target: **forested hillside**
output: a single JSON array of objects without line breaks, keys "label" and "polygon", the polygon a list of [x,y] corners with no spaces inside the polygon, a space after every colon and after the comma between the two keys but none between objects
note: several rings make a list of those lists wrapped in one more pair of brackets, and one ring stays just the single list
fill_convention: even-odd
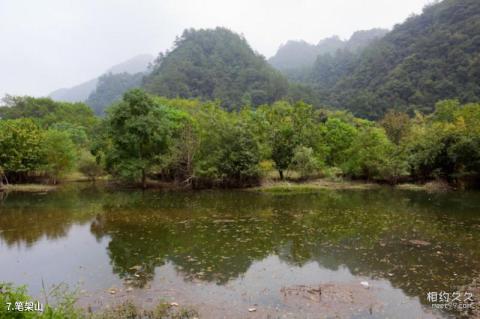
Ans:
[{"label": "forested hillside", "polygon": [[311,67],[319,55],[333,54],[340,49],[347,49],[353,52],[355,52],[364,48],[376,39],[383,37],[388,31],[384,29],[370,29],[372,30],[358,31],[353,34],[349,40],[343,41],[337,36],[333,36],[322,40],[316,45],[308,43],[302,40],[296,41],[291,40],[280,47],[275,55],[268,60],[271,65],[280,70],[284,71],[287,75],[293,71],[300,68]]},{"label": "forested hillside", "polygon": [[220,100],[221,106],[229,110],[237,109],[245,105],[257,106],[285,99],[292,102],[301,100],[316,106],[345,109],[360,117],[372,119],[381,118],[390,108],[414,115],[414,111],[432,112],[437,101],[454,98],[463,103],[480,101],[480,2],[475,0],[446,0],[426,7],[421,15],[412,16],[389,32],[383,29],[376,29],[355,32],[349,40],[343,41],[337,37],[327,38],[314,45],[301,41],[289,41],[268,61],[282,73],[269,65],[262,56],[254,51],[243,37],[225,28],[202,30],[187,29],[175,42],[172,50],[160,55],[154,63],[151,72],[142,79],[142,75],[112,74],[103,76],[87,101],[97,114],[103,114],[104,109],[119,98],[128,89],[141,86],[152,94],[173,98],[198,98],[202,100]]},{"label": "forested hillside", "polygon": [[302,68],[311,66],[319,55],[327,53],[334,53],[335,51],[343,46],[343,41],[337,36],[321,40],[318,45],[314,45],[302,40],[288,40],[285,44],[281,45],[276,54],[267,61],[276,68],[283,71],[288,70]]},{"label": "forested hillside", "polygon": [[[48,95],[54,100],[68,102],[84,102],[88,99],[90,95],[94,93],[97,88],[100,76],[69,88],[63,88],[56,90]],[[127,73],[132,75],[141,72],[146,72],[148,65],[154,60],[153,56],[146,54],[141,54],[109,68],[103,75],[114,74]],[[98,73],[102,75],[103,70]],[[107,103],[104,107],[108,106]],[[125,92],[124,90],[121,94]]]},{"label": "forested hillside", "polygon": [[124,93],[130,89],[141,86],[144,73],[140,73],[130,74],[125,72],[116,74],[108,73],[100,77],[95,90],[89,96],[85,103],[91,107],[97,115],[104,115],[105,109],[113,103],[121,99]]},{"label": "forested hillside", "polygon": [[244,38],[224,28],[217,28],[208,30],[187,30],[175,41],[174,48],[169,52],[160,55],[156,61],[152,73],[145,78],[144,86],[149,92],[166,97],[197,98],[205,100],[221,100],[223,106],[229,109],[235,109],[247,104],[255,106],[267,103],[271,103],[282,98],[287,94],[288,84],[285,78],[268,64],[263,57],[253,51]]},{"label": "forested hillside", "polygon": [[423,14],[411,17],[401,24],[396,26],[391,32],[365,49],[360,56],[345,50],[339,51],[333,56],[325,55],[317,59],[313,68],[303,73],[297,80],[312,86],[323,104],[350,110],[357,116],[372,118],[379,118],[389,109],[398,109],[412,113],[416,110],[432,112],[436,101],[449,98],[458,98],[462,102],[472,102],[480,100],[480,2],[476,0],[446,0],[424,8]]}]

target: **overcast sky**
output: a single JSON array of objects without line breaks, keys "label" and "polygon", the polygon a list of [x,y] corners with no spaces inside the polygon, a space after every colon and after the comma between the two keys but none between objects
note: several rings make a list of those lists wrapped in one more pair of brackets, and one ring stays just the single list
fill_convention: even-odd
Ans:
[{"label": "overcast sky", "polygon": [[395,24],[401,22],[413,13],[419,13],[430,0],[298,0],[294,1],[274,0],[197,0],[0,0],[0,97],[5,94],[42,96],[62,87],[69,87],[95,77],[113,65],[143,53],[157,54],[171,47],[174,39],[186,28],[207,28],[223,26],[243,34],[254,49],[268,58],[273,55],[281,43],[291,39],[302,39],[315,44],[321,39],[336,34],[346,39],[355,31],[377,27],[390,28]]}]

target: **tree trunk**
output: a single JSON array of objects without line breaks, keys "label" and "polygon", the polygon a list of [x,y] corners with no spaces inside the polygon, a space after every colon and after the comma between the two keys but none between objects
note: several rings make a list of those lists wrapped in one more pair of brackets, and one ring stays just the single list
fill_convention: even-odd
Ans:
[{"label": "tree trunk", "polygon": [[279,172],[280,179],[283,180],[284,178],[283,170],[279,170],[278,172]]},{"label": "tree trunk", "polygon": [[142,169],[142,188],[145,189],[147,188],[146,177],[145,169]]}]

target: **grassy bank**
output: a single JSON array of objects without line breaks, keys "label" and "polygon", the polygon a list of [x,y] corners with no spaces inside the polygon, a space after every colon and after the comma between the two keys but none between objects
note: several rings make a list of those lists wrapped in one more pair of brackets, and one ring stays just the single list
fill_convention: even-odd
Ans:
[{"label": "grassy bank", "polygon": [[354,189],[361,190],[372,189],[381,187],[381,184],[363,182],[343,181],[331,181],[323,179],[317,179],[319,180],[304,181],[300,182],[296,181],[265,181],[261,186],[253,188],[251,190],[264,192],[277,193],[310,193],[325,189],[336,190]]},{"label": "grassy bank", "polygon": [[248,190],[263,192],[280,194],[297,193],[314,193],[323,190],[371,190],[386,187],[403,190],[436,192],[443,192],[452,190],[452,188],[445,183],[436,181],[423,184],[412,184],[408,183],[404,184],[400,184],[392,186],[384,184],[374,183],[363,181],[354,181],[346,180],[336,181],[325,179],[315,179],[317,180],[301,181],[282,181],[268,180],[263,182],[261,186],[252,188]]},{"label": "grassy bank", "polygon": [[[128,300],[114,306],[100,310],[95,312],[77,307],[78,293],[75,291],[70,291],[67,286],[62,284],[55,287],[44,295],[50,297],[51,304],[47,303],[43,304],[43,312],[38,312],[33,309],[28,311],[23,308],[24,302],[36,300],[28,295],[26,287],[15,287],[10,284],[0,282],[0,318],[35,319],[109,319],[123,318],[138,319],[189,319],[198,318],[198,313],[193,309],[186,307],[182,307],[175,303],[160,302],[151,309],[144,309],[139,307],[133,302]],[[15,305],[20,302],[22,305]]]},{"label": "grassy bank", "polygon": [[57,185],[41,184],[6,184],[8,185],[4,185],[0,188],[4,191],[9,192],[18,192],[37,193],[42,193],[51,191],[56,190],[58,186]]},{"label": "grassy bank", "polygon": [[[285,180],[278,180],[273,173],[265,176],[260,185],[256,187],[246,188],[246,190],[273,193],[313,193],[322,190],[371,190],[386,187],[402,190],[436,192],[444,192],[453,190],[453,188],[445,182],[441,181],[433,181],[422,184],[405,183],[396,185],[383,184],[376,182],[371,182],[359,180],[321,178],[306,180],[302,180],[293,173],[289,174]],[[53,191],[65,184],[84,182],[92,182],[92,180],[78,172],[74,172],[61,179],[57,185],[36,183],[22,184],[11,184],[3,185],[2,190],[8,192],[17,192],[40,193]],[[148,189],[171,190],[184,190],[189,187],[188,185],[171,182],[147,179],[146,185]],[[131,187],[140,188],[143,186],[138,183],[132,183],[126,184],[118,180],[113,179],[109,176],[102,176],[95,181],[105,182],[114,187]]]}]

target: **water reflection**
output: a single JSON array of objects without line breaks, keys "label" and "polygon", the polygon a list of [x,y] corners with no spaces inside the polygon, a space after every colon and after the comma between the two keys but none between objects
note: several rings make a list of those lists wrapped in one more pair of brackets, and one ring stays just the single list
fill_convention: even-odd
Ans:
[{"label": "water reflection", "polygon": [[[327,270],[338,271],[346,267],[351,274],[388,280],[393,287],[401,288],[406,295],[419,298],[424,304],[427,291],[455,291],[460,286],[468,285],[480,275],[480,251],[478,244],[480,237],[480,200],[476,193],[464,193],[451,195],[393,191],[388,189],[380,191],[324,191],[317,194],[281,196],[248,192],[224,192],[216,191],[171,193],[110,191],[100,188],[72,188],[46,195],[10,195],[0,207],[0,249],[5,257],[17,247],[34,248],[36,241],[45,245],[54,240],[70,240],[70,230],[73,225],[87,225],[98,243],[106,242],[106,249],[113,273],[130,285],[143,288],[156,277],[156,268],[172,264],[177,272],[187,282],[203,281],[223,285],[244,275],[257,262],[276,256],[279,262],[270,265],[272,271],[284,264],[301,267],[314,262]],[[69,258],[67,254],[57,259]],[[268,279],[263,283],[268,286]]]}]

